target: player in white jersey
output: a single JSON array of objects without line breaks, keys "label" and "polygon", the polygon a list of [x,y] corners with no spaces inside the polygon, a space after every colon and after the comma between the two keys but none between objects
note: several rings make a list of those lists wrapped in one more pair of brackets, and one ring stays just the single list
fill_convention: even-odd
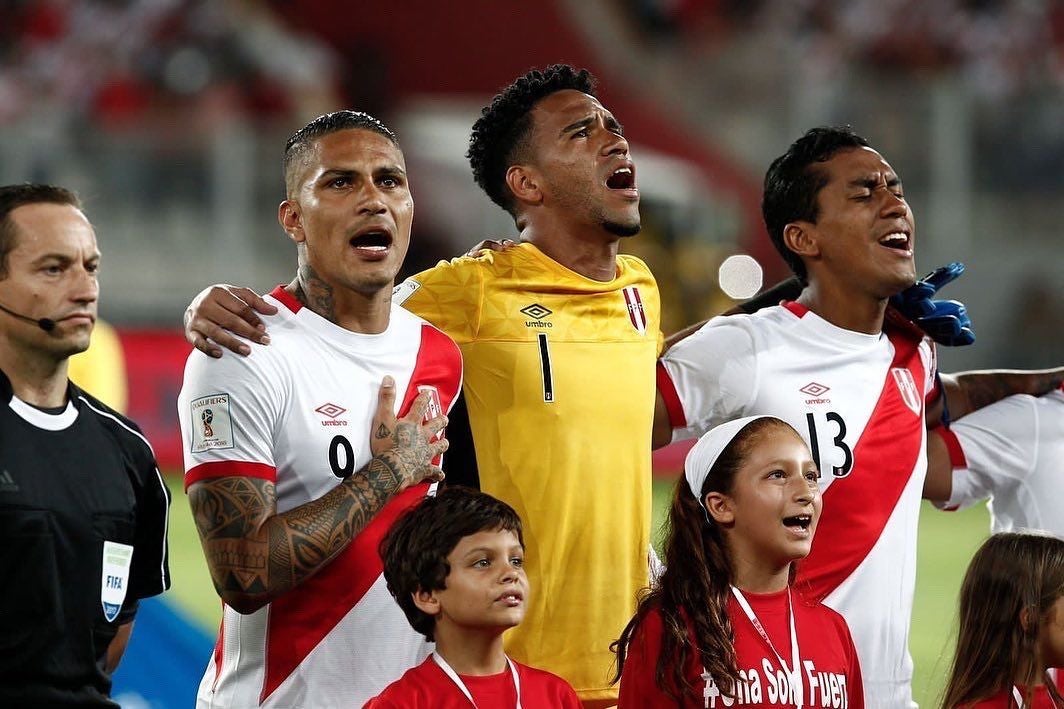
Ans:
[{"label": "player in white jersey", "polygon": [[825,509],[810,556],[799,566],[796,587],[843,614],[852,630],[863,670],[867,707],[911,707],[911,661],[906,650],[915,577],[917,517],[926,468],[925,420],[939,420],[946,391],[955,417],[987,402],[992,385],[1043,387],[1060,372],[1021,376],[1009,381],[992,372],[941,378],[948,387],[937,387],[934,346],[907,323],[884,325],[888,299],[915,283],[914,222],[895,171],[865,140],[848,129],[820,128],[807,132],[766,173],[763,212],[772,242],[805,286],[797,301],[754,314],[716,318],[665,353],[659,367],[659,405],[655,420],[655,444],[695,436],[724,421],[750,415],[775,415],[802,432],[820,467]]},{"label": "player in white jersey", "polygon": [[361,113],[342,111],[318,118],[293,136],[284,151],[287,198],[278,211],[281,224],[297,245],[299,267],[296,279],[269,295],[279,314],[269,317],[271,344],[254,344],[248,358],[226,354],[215,360],[195,350],[188,359],[179,406],[185,448],[186,488],[215,586],[225,605],[216,649],[199,688],[199,707],[358,707],[427,656],[429,646],[413,631],[385,588],[377,546],[394,517],[423,497],[441,473],[435,466],[447,443],[440,438],[450,404],[461,386],[461,359],[456,345],[443,333],[391,303],[392,283],[408,247],[412,209],[402,154],[393,134],[375,119]]},{"label": "player in white jersey", "polygon": [[[867,700],[889,693],[896,697],[912,673],[906,649],[915,577],[916,530],[924,473],[924,400],[935,393],[933,348],[918,337],[888,329],[880,336],[839,328],[802,305],[793,302],[755,313],[716,319],[669,351],[662,360],[663,376],[658,379],[678,438],[696,436],[723,421],[770,411],[803,434],[820,468],[825,512],[820,529],[831,543],[817,544],[799,566],[795,587],[812,600],[824,603],[846,616],[863,664],[876,670],[865,670]],[[900,706],[896,700],[879,706]]]},{"label": "player in white jersey", "polygon": [[937,482],[937,494],[931,495],[947,509],[955,510],[986,499],[993,533],[1019,531],[1026,529],[1044,530],[1064,539],[1064,496],[1061,492],[1064,481],[1064,388],[1038,397],[1023,395],[1011,396],[956,421],[948,428],[935,428],[928,446],[941,446],[949,451],[949,463],[932,461],[928,473],[928,489],[933,481]]}]

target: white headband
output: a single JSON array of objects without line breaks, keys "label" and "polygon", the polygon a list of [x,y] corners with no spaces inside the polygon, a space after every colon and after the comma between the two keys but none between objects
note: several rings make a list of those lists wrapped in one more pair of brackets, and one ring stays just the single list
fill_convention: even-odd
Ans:
[{"label": "white headband", "polygon": [[741,430],[754,421],[761,419],[782,420],[775,417],[759,415],[739,418],[714,427],[704,434],[687,454],[685,461],[685,477],[691,491],[701,506],[705,506],[701,493],[702,487],[710,471],[724,450]]}]

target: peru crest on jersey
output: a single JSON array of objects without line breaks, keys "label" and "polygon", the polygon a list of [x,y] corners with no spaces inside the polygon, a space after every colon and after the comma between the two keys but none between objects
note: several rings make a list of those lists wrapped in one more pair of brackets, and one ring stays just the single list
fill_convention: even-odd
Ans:
[{"label": "peru crest on jersey", "polygon": [[901,367],[891,368],[891,372],[904,402],[908,408],[918,415],[921,415],[923,396],[918,389],[911,372],[907,368]]},{"label": "peru crest on jersey", "polygon": [[622,289],[622,293],[625,300],[628,313],[631,322],[633,326],[641,335],[645,335],[647,327],[647,319],[638,287],[634,286],[629,286]]}]

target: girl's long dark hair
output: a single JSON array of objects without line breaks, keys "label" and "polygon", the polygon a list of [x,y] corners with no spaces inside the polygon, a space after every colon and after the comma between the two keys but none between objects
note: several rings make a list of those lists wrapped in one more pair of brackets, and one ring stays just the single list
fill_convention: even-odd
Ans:
[{"label": "girl's long dark hair", "polygon": [[655,681],[660,689],[680,703],[685,695],[700,697],[701,688],[694,687],[685,672],[694,653],[723,693],[732,694],[739,677],[734,646],[734,635],[727,608],[733,576],[731,561],[721,527],[708,521],[707,513],[699,501],[710,492],[731,493],[736,472],[761,433],[772,426],[790,427],[778,420],[765,418],[753,421],[742,429],[722,452],[703,484],[700,498],[695,498],[683,477],[677,483],[666,523],[666,538],[663,551],[665,570],[659,579],[642,594],[635,614],[611,649],[618,655],[614,683],[621,677],[630,641],[650,610],[658,610],[662,619],[661,652],[656,661]]},{"label": "girl's long dark hair", "polygon": [[[978,550],[970,563],[961,587],[957,649],[946,688],[943,706],[947,709],[986,699],[1017,684],[1025,685],[1029,690],[1023,706],[1029,706],[1031,686],[1044,670],[1038,660],[1038,637],[1050,609],[1064,593],[1064,540],[1042,535],[1019,533],[1002,533],[991,536]],[[1047,687],[1057,703],[1062,701],[1052,682],[1047,682]],[[1021,623],[1021,612],[1027,609],[1027,623]]]}]

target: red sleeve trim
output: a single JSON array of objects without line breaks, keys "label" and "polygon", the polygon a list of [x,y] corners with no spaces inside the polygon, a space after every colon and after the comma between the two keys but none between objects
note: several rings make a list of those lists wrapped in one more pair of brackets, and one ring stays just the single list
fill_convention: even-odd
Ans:
[{"label": "red sleeve trim", "polygon": [[686,418],[675,386],[663,363],[659,359],[656,369],[656,381],[657,389],[661,394],[669,417],[670,425],[673,429],[687,427]]},{"label": "red sleeve trim", "polygon": [[937,426],[930,431],[940,436],[946,445],[948,451],[951,464],[953,468],[967,468],[968,466],[963,449],[956,435],[952,430],[945,426]]},{"label": "red sleeve trim", "polygon": [[795,301],[782,301],[781,306],[786,309],[799,318],[801,318],[810,311],[807,307]]},{"label": "red sleeve trim", "polygon": [[186,491],[194,483],[203,480],[227,477],[244,477],[264,479],[276,483],[276,467],[267,464],[241,461],[214,461],[198,465],[185,472],[184,485]]}]

